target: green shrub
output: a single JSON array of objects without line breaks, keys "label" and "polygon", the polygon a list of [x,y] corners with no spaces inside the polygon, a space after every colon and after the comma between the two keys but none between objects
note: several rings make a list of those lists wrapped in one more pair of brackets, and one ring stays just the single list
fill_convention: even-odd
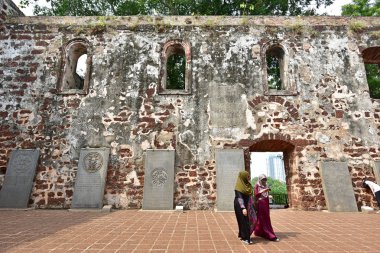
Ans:
[{"label": "green shrub", "polygon": [[[268,177],[267,179],[267,183],[271,189],[270,194],[287,194],[287,192],[286,183],[279,180]],[[253,187],[254,187],[258,179],[257,177],[256,177],[251,180],[251,183]]]}]

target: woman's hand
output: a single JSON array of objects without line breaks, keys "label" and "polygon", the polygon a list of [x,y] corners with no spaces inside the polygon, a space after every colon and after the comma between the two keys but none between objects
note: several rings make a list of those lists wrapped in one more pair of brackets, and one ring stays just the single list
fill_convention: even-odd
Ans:
[{"label": "woman's hand", "polygon": [[247,216],[247,210],[245,209],[242,210],[244,216]]}]

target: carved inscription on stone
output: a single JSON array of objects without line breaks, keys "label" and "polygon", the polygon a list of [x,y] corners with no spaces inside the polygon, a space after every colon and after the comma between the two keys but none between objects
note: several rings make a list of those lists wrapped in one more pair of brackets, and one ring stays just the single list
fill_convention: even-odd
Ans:
[{"label": "carved inscription on stone", "polygon": [[74,194],[73,199],[72,208],[103,208],[103,200],[104,190],[107,172],[107,168],[109,156],[109,148],[85,148],[81,150],[79,161],[77,175],[74,188]]},{"label": "carved inscription on stone", "polygon": [[103,163],[103,158],[100,153],[96,152],[89,152],[84,158],[84,166],[85,168],[88,172],[93,173],[97,171],[102,167]]},{"label": "carved inscription on stone", "polygon": [[211,83],[209,88],[210,102],[210,125],[215,128],[231,128],[244,126],[246,122],[245,115],[246,105],[242,102],[241,97],[243,92],[240,86],[236,85],[232,86],[228,85],[220,85],[215,83]]},{"label": "carved inscription on stone", "polygon": [[143,206],[142,206],[144,210],[173,210],[174,188],[174,172],[175,150],[147,150],[145,160],[145,167],[143,201]]},{"label": "carved inscription on stone", "polygon": [[13,166],[14,170],[15,170],[16,174],[21,175],[26,174],[28,171],[30,166],[33,162],[32,156],[31,158],[29,154],[18,154],[20,155],[16,158],[18,159],[13,160],[11,166]]},{"label": "carved inscription on stone", "polygon": [[377,184],[380,184],[380,161],[375,161],[374,164],[373,170]]},{"label": "carved inscription on stone", "polygon": [[2,188],[0,192],[0,208],[27,208],[30,196],[30,193],[33,185],[33,181],[38,162],[40,150],[14,150],[11,154],[4,181]]},{"label": "carved inscription on stone", "polygon": [[152,182],[153,186],[157,187],[161,187],[164,186],[167,181],[168,177],[168,175],[164,168],[157,168],[153,170],[152,173],[151,178],[152,176]]},{"label": "carved inscription on stone", "polygon": [[357,212],[358,208],[356,203],[354,191],[352,185],[352,181],[351,177],[349,173],[348,166],[347,162],[338,162],[323,161],[319,162],[322,179],[322,184],[325,197],[327,204],[328,210],[332,212]]},{"label": "carved inscription on stone", "polygon": [[233,211],[234,209],[233,203],[234,199],[234,192],[233,190],[235,186],[238,173],[245,168],[244,161],[244,151],[241,149],[224,149],[220,150],[216,150],[215,153],[216,165],[217,197],[217,211]]}]

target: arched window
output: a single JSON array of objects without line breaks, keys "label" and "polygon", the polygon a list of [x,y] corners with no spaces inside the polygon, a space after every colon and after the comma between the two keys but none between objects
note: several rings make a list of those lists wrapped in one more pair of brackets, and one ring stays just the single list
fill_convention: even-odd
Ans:
[{"label": "arched window", "polygon": [[296,91],[295,89],[288,80],[288,58],[287,53],[283,47],[283,46],[277,43],[272,43],[264,46],[262,50],[263,72],[264,93],[267,95],[295,95]]},{"label": "arched window", "polygon": [[284,79],[283,74],[284,76],[283,66],[284,68],[284,56],[285,54],[282,48],[278,46],[276,46],[269,48],[266,52],[267,78],[268,88],[271,89],[280,90],[284,89],[283,81]]},{"label": "arched window", "polygon": [[160,94],[191,94],[191,56],[190,45],[180,40],[174,40],[166,43],[163,48],[161,56],[162,67],[160,76],[161,76],[160,88],[159,90]]},{"label": "arched window", "polygon": [[90,77],[91,67],[91,57],[89,53],[89,47],[87,42],[81,39],[77,39],[69,42],[65,47],[63,53],[63,66],[59,85],[58,89],[59,93],[64,94],[87,94],[88,90]]},{"label": "arched window", "polygon": [[371,47],[364,50],[363,50],[362,54],[364,65],[365,63],[365,68],[367,79],[369,89],[370,97],[376,99],[380,99],[380,46],[374,46],[376,47]]}]

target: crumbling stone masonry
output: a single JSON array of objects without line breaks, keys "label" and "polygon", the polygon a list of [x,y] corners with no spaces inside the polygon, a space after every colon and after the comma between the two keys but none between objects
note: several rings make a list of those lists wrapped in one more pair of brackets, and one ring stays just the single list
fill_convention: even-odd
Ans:
[{"label": "crumbling stone masonry", "polygon": [[[291,207],[306,210],[317,210],[326,208],[318,165],[319,161],[347,161],[358,205],[376,206],[369,192],[364,192],[359,183],[365,175],[373,178],[372,161],[379,159],[380,102],[370,97],[361,53],[368,48],[373,49],[379,61],[380,18],[314,17],[76,17],[20,17],[6,16],[3,10],[0,38],[0,184],[3,180],[10,151],[17,148],[41,149],[41,156],[29,205],[38,208],[69,208],[71,204],[80,148],[89,147],[109,147],[111,151],[104,202],[118,208],[140,208],[142,203],[144,176],[143,160],[146,149],[176,149],[176,170],[174,203],[192,209],[214,209],[217,196],[216,173],[214,154],[216,149],[236,148],[245,149],[247,167],[249,164],[249,151],[284,151],[286,175]],[[186,62],[185,90],[168,90],[165,83],[166,59],[176,52],[183,54]],[[270,49],[282,57],[280,64],[283,87],[279,90],[269,89],[266,68],[266,52]],[[85,65],[89,76],[77,77],[68,63],[83,55],[88,56]]]}]

